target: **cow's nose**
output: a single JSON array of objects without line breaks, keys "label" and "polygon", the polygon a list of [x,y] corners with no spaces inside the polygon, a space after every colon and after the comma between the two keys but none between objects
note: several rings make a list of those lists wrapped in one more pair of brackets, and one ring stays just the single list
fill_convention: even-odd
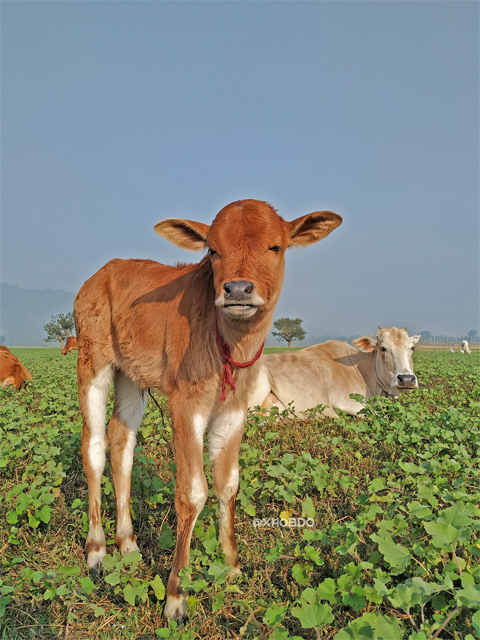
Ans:
[{"label": "cow's nose", "polygon": [[225,283],[223,287],[225,292],[225,298],[229,300],[244,301],[250,298],[254,288],[254,284],[251,282],[242,280],[240,281],[233,281]]},{"label": "cow's nose", "polygon": [[416,376],[412,374],[399,374],[397,377],[399,384],[399,386],[406,387],[411,387],[415,386],[416,382]]}]

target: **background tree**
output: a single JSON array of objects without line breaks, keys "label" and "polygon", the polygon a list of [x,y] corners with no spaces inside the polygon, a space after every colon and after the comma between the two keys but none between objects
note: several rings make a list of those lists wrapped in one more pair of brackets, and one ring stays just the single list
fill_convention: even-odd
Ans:
[{"label": "background tree", "polygon": [[469,341],[473,341],[478,339],[478,331],[474,329],[473,329],[469,331],[467,335],[467,338]]},{"label": "background tree", "polygon": [[288,344],[288,348],[291,348],[292,341],[297,340],[301,341],[305,338],[306,334],[305,330],[301,327],[302,321],[300,318],[293,319],[289,318],[281,318],[272,323],[277,331],[272,331],[272,335],[274,335],[278,341],[285,340]]},{"label": "background tree", "polygon": [[60,342],[60,348],[63,349],[65,340],[69,336],[74,335],[75,331],[73,312],[70,312],[66,314],[60,314],[51,317],[51,321],[43,326],[43,328],[47,334],[47,338],[43,338],[45,342],[58,341]]}]

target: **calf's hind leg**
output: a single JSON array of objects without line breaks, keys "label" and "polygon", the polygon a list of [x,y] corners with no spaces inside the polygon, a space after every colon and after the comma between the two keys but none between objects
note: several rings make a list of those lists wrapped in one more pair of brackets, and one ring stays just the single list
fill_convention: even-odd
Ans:
[{"label": "calf's hind leg", "polygon": [[105,463],[106,439],[106,405],[113,374],[112,366],[108,365],[95,375],[87,359],[81,358],[78,362],[78,381],[80,409],[83,417],[82,442],[82,461],[87,480],[89,503],[88,521],[89,525],[86,544],[87,564],[90,569],[94,569],[97,565],[101,563],[106,553],[105,537],[101,522],[100,510],[101,498],[101,480]]},{"label": "calf's hind leg", "polygon": [[133,531],[130,508],[131,475],[133,463],[133,457],[136,440],[136,435],[145,411],[147,396],[146,392],[129,378],[117,370],[114,379],[115,393],[114,410],[109,424],[108,431],[113,481],[115,490],[117,519],[116,534],[116,543],[122,553],[127,553],[138,550]]}]

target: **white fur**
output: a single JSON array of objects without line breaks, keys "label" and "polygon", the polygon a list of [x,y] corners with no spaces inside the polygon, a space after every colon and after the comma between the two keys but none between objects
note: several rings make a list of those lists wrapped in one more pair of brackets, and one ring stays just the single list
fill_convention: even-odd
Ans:
[{"label": "white fur", "polygon": [[264,367],[260,367],[258,376],[256,382],[254,386],[254,390],[249,400],[249,406],[251,407],[260,406],[266,398],[271,390],[271,386],[268,374],[268,370]]},{"label": "white fur", "polygon": [[128,430],[128,439],[123,453],[122,466],[123,473],[130,473],[132,468],[134,450],[136,442],[136,435],[144,414],[147,400],[147,396],[143,389],[122,373],[117,372],[115,379],[115,401],[118,407],[119,416],[124,423]]},{"label": "white fur", "polygon": [[87,394],[87,408],[89,424],[91,432],[88,453],[90,465],[95,473],[101,475],[103,471],[105,463],[106,436],[105,432],[106,420],[106,404],[113,376],[113,369],[111,365],[108,365],[93,379]]},{"label": "white fur", "polygon": [[189,499],[190,498],[191,505],[195,506],[198,514],[203,507],[208,496],[208,491],[205,486],[205,479],[199,476],[195,476],[192,480]]},{"label": "white fur", "polygon": [[222,488],[221,493],[221,499],[228,501],[236,492],[238,488],[239,478],[239,470],[237,466],[232,468],[228,480]]},{"label": "white fur", "polygon": [[207,421],[205,417],[200,414],[196,414],[193,418],[193,428],[195,436],[197,441],[203,450],[203,440],[207,425]]},{"label": "white fur", "polygon": [[245,410],[238,410],[227,413],[223,413],[216,417],[209,430],[209,442],[210,458],[212,462],[233,436],[237,435],[243,428],[245,423],[246,415]]}]

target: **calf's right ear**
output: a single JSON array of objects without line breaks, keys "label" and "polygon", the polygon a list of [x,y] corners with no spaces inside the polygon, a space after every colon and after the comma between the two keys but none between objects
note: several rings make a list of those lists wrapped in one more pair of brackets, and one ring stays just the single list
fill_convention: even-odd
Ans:
[{"label": "calf's right ear", "polygon": [[156,224],[154,228],[157,233],[179,247],[190,250],[199,250],[207,247],[207,243],[206,239],[210,226],[202,223],[181,219],[167,219]]},{"label": "calf's right ear", "polygon": [[290,246],[305,246],[320,241],[328,235],[342,223],[342,217],[335,213],[328,211],[320,211],[311,213],[296,219],[289,223],[290,227],[290,235],[291,241]]}]

